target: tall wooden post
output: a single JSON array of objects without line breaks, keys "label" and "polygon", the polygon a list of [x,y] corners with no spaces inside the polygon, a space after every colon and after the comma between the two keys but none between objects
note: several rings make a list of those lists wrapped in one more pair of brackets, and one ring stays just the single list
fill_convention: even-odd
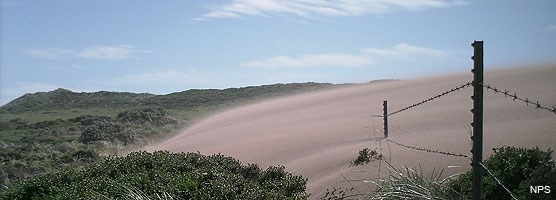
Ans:
[{"label": "tall wooden post", "polygon": [[387,138],[388,138],[388,116],[387,105],[387,101],[383,101],[383,107],[384,115],[383,113],[384,129],[384,137]]},{"label": "tall wooden post", "polygon": [[472,135],[473,146],[471,151],[473,155],[472,158],[472,190],[472,200],[480,200],[482,197],[482,191],[483,187],[482,182],[482,167],[479,162],[482,162],[483,140],[483,85],[484,81],[483,72],[483,41],[474,41],[472,45],[474,49],[474,54],[472,58],[474,62],[474,67],[472,71],[474,75],[474,78],[472,84],[474,88],[473,97],[472,95],[473,103],[473,123],[471,124],[473,127],[473,137]]}]

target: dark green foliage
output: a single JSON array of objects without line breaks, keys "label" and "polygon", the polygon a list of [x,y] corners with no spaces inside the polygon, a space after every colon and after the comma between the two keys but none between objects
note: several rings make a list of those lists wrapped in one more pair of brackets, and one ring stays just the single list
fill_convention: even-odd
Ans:
[{"label": "dark green foliage", "polygon": [[24,128],[28,123],[28,122],[20,118],[16,118],[8,121],[0,121],[0,130],[12,130]]},{"label": "dark green foliage", "polygon": [[[179,122],[163,108],[142,108],[123,112],[118,115],[124,117],[120,119],[104,116],[82,116],[66,120],[57,119],[30,124],[20,119],[3,122],[0,137],[0,185],[0,189],[10,180],[15,180],[54,170],[58,170],[65,167],[77,167],[98,161],[100,158],[99,154],[107,151],[110,145],[133,145],[153,137],[163,135],[180,126]],[[130,113],[141,113],[140,118],[126,118]]]},{"label": "dark green foliage", "polygon": [[154,135],[148,131],[150,127],[160,128],[165,126],[169,126],[175,128],[179,127],[179,121],[172,116],[170,114],[166,109],[159,107],[147,107],[143,108],[131,109],[118,113],[116,119],[104,116],[83,116],[69,120],[71,121],[79,123],[81,128],[81,136],[79,137],[79,141],[85,144],[90,144],[103,141],[112,142],[118,142],[126,145],[134,143],[141,138],[147,138]]},{"label": "dark green foliage", "polygon": [[8,144],[0,145],[0,161],[2,164],[0,167],[0,191],[2,191],[6,185],[16,180],[51,171],[55,171],[67,167],[77,167],[95,162],[99,160],[98,150],[95,150],[77,143],[70,143],[64,142],[56,145],[35,143],[29,144]]},{"label": "dark green foliage", "polygon": [[115,141],[118,135],[120,135],[123,129],[121,125],[113,122],[100,122],[89,126],[83,127],[81,135],[79,138],[79,141],[85,144],[88,144],[99,141]]},{"label": "dark green foliage", "polygon": [[350,166],[355,166],[367,164],[372,161],[375,160],[382,160],[382,154],[379,154],[376,150],[370,150],[369,148],[365,148],[360,150],[358,156],[355,160],[351,162]]},{"label": "dark green foliage", "polygon": [[146,196],[153,197],[167,193],[178,199],[306,199],[305,186],[306,180],[299,176],[295,176],[285,171],[283,167],[271,167],[263,171],[255,165],[242,165],[238,160],[220,155],[206,156],[195,153],[180,153],[156,152],[152,153],[142,152],[134,152],[125,157],[117,158],[111,157],[100,163],[88,166],[80,170],[68,170],[36,176],[16,183],[0,195],[0,199],[97,199],[102,197],[107,198],[122,198],[129,192],[128,187],[140,191]]},{"label": "dark green foliage", "polygon": [[161,107],[147,107],[149,108],[134,109],[123,111],[125,112],[118,113],[117,118],[118,120],[128,122],[152,122],[161,118],[165,116],[169,115],[168,111],[165,109]]},{"label": "dark green foliage", "polygon": [[[518,199],[556,199],[553,191],[547,195],[546,193],[534,194],[530,194],[530,186],[550,186],[552,191],[556,186],[556,167],[555,163],[552,159],[552,150],[543,151],[538,148],[531,149],[511,147],[505,147],[493,149],[495,153],[483,163],[514,195]],[[483,179],[484,191],[483,198],[495,200],[500,199],[511,199],[510,195],[499,185],[493,177],[483,170]],[[471,170],[450,183],[450,186],[461,193],[470,195],[471,185]]]},{"label": "dark green foliage", "polygon": [[81,161],[82,162],[92,162],[97,161],[101,158],[95,150],[87,149],[77,149],[79,150],[74,150],[74,151],[70,153],[65,155],[63,158],[65,163],[77,162]]},{"label": "dark green foliage", "polygon": [[126,107],[135,106],[140,103],[143,99],[155,96],[151,94],[138,94],[123,92],[109,92],[103,91],[91,93],[82,92],[78,93],[61,88],[50,92],[40,92],[32,94],[26,94],[1,107],[0,111],[12,113],[21,113],[29,111],[33,111],[42,110],[46,111],[63,109],[80,108],[95,108],[118,107]]},{"label": "dark green foliage", "polygon": [[104,116],[99,116],[83,115],[85,116],[76,117],[78,118],[69,119],[69,121],[78,123],[83,126],[90,126],[101,123],[109,123],[113,121],[114,120],[110,117]]},{"label": "dark green foliage", "polygon": [[176,125],[178,122],[171,114],[168,110],[162,107],[154,106],[156,107],[150,107],[131,109],[118,113],[116,119],[121,122],[124,122],[136,124],[142,124],[149,123],[157,126],[170,125]]}]

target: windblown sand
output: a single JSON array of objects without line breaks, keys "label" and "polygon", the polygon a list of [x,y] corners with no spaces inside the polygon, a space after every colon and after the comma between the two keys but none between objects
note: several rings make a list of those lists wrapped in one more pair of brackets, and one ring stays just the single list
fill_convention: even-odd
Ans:
[{"label": "windblown sand", "polygon": [[[362,180],[376,180],[387,176],[388,171],[384,162],[375,161],[365,166],[349,167],[351,161],[355,159],[359,150],[366,147],[377,150],[395,167],[405,166],[422,169],[425,174],[445,168],[444,176],[470,170],[469,159],[425,152],[408,149],[383,140],[382,119],[370,115],[381,115],[383,101],[388,100],[388,110],[392,112],[436,95],[472,80],[472,73],[457,74],[408,80],[369,83],[280,98],[235,108],[213,115],[193,125],[175,137],[159,144],[147,147],[148,151],[165,150],[176,152],[200,152],[207,155],[218,153],[234,157],[245,163],[258,163],[263,169],[272,165],[283,165],[290,172],[308,179],[308,191],[313,199],[318,199],[329,188],[346,188],[353,187],[361,192],[369,189]],[[470,133],[472,118],[472,86],[462,90],[389,117],[390,140],[407,145],[469,155],[471,147]],[[506,145],[522,147],[535,147],[556,149],[556,114],[542,110],[485,90],[484,115],[484,159],[492,154],[492,148]],[[486,71],[485,83],[511,92],[550,107],[556,106],[556,66],[539,66]]]}]

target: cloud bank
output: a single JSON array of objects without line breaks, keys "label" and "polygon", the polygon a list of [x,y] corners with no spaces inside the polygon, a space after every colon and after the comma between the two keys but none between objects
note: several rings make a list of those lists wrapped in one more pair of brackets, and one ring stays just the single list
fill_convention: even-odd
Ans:
[{"label": "cloud bank", "polygon": [[335,54],[327,54],[305,55],[298,58],[294,58],[286,56],[279,56],[273,57],[264,61],[254,60],[256,61],[250,61],[243,64],[245,66],[251,67],[272,68],[281,68],[286,67],[293,68],[317,66],[325,66],[348,67],[354,67],[372,64],[371,60],[362,55],[354,55],[334,53]]},{"label": "cloud bank", "polygon": [[238,18],[242,16],[260,16],[264,17],[284,15],[291,15],[303,17],[322,16],[359,16],[367,14],[380,14],[391,13],[402,10],[418,11],[427,9],[442,8],[467,4],[462,0],[331,0],[327,1],[307,0],[234,0],[230,3],[218,6],[211,11],[195,19],[196,20],[205,20],[211,18]]},{"label": "cloud bank", "polygon": [[357,54],[343,54],[339,53],[323,54],[311,54],[298,57],[281,56],[277,56],[264,60],[254,60],[243,63],[243,66],[251,67],[275,69],[280,68],[292,68],[315,67],[358,67],[372,65],[379,59],[401,58],[413,56],[419,56],[434,57],[446,55],[447,51],[423,47],[419,47],[404,43],[401,43],[389,48],[367,48],[361,49]]},{"label": "cloud bank", "polygon": [[25,53],[37,58],[53,60],[57,59],[68,58],[100,59],[115,60],[123,60],[131,58],[138,58],[138,54],[147,53],[151,53],[154,51],[138,49],[132,46],[126,45],[118,45],[116,46],[93,46],[77,50],[73,49],[55,48],[31,49],[25,51]]}]

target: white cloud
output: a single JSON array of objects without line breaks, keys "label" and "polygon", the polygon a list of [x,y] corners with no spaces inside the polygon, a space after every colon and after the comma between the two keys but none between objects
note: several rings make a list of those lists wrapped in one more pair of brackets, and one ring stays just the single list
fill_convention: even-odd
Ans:
[{"label": "white cloud", "polygon": [[102,59],[117,60],[121,60],[129,58],[134,54],[146,51],[142,50],[137,50],[130,46],[121,45],[119,46],[94,46],[86,48],[80,51],[75,53],[76,58],[77,57],[91,59]]},{"label": "white cloud", "polygon": [[119,45],[117,46],[93,46],[78,50],[70,49],[56,48],[34,49],[26,50],[25,52],[30,55],[38,58],[45,59],[77,58],[94,59],[123,60],[133,58],[138,58],[137,54],[146,53],[152,53],[153,51],[148,50],[144,50],[138,49],[132,46],[126,45]]},{"label": "white cloud", "polygon": [[73,52],[73,51],[68,49],[52,48],[46,48],[44,49],[34,49],[26,50],[25,52],[30,55],[38,58],[45,59],[58,59],[62,57],[71,56],[71,55]]},{"label": "white cloud", "polygon": [[103,82],[105,87],[116,87],[127,88],[126,91],[131,90],[128,88],[137,88],[133,91],[148,92],[158,94],[166,94],[170,92],[183,91],[189,89],[201,89],[205,88],[216,89],[223,89],[233,87],[241,87],[257,85],[280,83],[317,81],[326,82],[325,76],[316,71],[295,72],[289,71],[248,70],[235,70],[224,72],[217,72],[205,69],[192,69],[188,70],[178,69],[166,69],[164,70],[156,70],[139,73],[132,73]]},{"label": "white cloud", "polygon": [[45,66],[49,69],[58,71],[73,72],[80,70],[83,68],[84,68],[84,66],[79,64],[73,64],[57,63],[53,63],[47,62],[45,63],[41,63],[41,65]]},{"label": "white cloud", "polygon": [[290,68],[313,67],[322,67],[326,66],[331,67],[360,67],[374,64],[377,59],[392,58],[403,59],[404,57],[417,56],[426,56],[431,57],[447,55],[446,51],[410,45],[405,43],[401,43],[389,48],[365,48],[356,54],[342,54],[338,53],[326,54],[316,54],[304,55],[298,58],[294,58],[287,56],[278,56],[270,58],[266,60],[257,60],[245,62],[242,66],[265,68]]},{"label": "white cloud", "polygon": [[327,54],[305,55],[299,58],[294,58],[286,56],[276,56],[264,61],[260,61],[256,60],[247,62],[243,64],[244,66],[253,67],[269,68],[296,67],[318,67],[322,66],[345,67],[354,67],[372,64],[372,62],[370,59],[360,55],[354,55],[334,53],[335,54]]},{"label": "white cloud", "polygon": [[400,57],[413,55],[436,56],[440,56],[446,54],[446,52],[445,51],[428,48],[415,46],[404,43],[400,43],[390,48],[385,49],[375,48],[367,48],[363,49],[364,52],[372,56],[385,57]]},{"label": "white cloud", "polygon": [[150,86],[181,85],[201,84],[215,80],[214,77],[209,77],[205,74],[201,74],[194,70],[190,70],[186,72],[171,69],[167,70],[156,70],[154,71],[135,74],[127,74],[111,82],[117,84],[133,85],[135,86],[139,85]]},{"label": "white cloud", "polygon": [[440,8],[467,4],[462,0],[331,0],[327,1],[313,0],[233,0],[231,3],[225,4],[218,7],[212,11],[196,19],[198,20],[212,18],[237,18],[242,15],[257,16],[273,16],[286,14],[304,17],[309,17],[314,15],[327,16],[359,16],[367,14],[379,14],[390,13],[402,10],[411,10],[415,11],[427,9]]},{"label": "white cloud", "polygon": [[233,12],[221,11],[215,11],[208,13],[201,16],[202,17],[195,18],[195,20],[200,21],[206,20],[208,18],[239,18],[241,17],[237,14]]}]

